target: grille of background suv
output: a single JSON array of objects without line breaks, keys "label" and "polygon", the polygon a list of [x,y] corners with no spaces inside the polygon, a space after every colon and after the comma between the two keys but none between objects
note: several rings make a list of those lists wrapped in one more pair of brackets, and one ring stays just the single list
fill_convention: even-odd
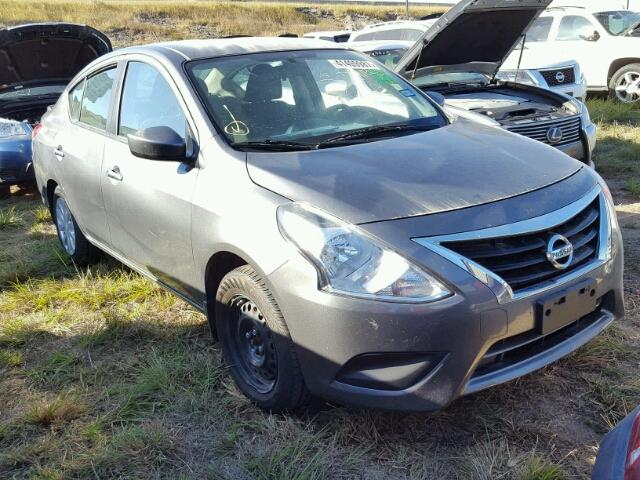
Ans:
[{"label": "grille of background suv", "polygon": [[[539,70],[540,73],[544,78],[548,85],[552,87],[555,86],[567,85],[575,83],[575,75],[573,67],[567,67],[569,68],[564,68],[549,70]],[[559,81],[559,77],[563,78],[563,81]]]},{"label": "grille of background suv", "polygon": [[[511,286],[514,293],[533,287],[566,274],[594,260],[598,255],[600,212],[599,200],[597,197],[590,205],[566,222],[543,231],[508,237],[450,242],[443,242],[442,246],[470,259],[498,275]],[[563,270],[556,269],[546,257],[547,242],[555,234],[561,234],[571,242],[574,248],[574,257],[570,266]]]}]

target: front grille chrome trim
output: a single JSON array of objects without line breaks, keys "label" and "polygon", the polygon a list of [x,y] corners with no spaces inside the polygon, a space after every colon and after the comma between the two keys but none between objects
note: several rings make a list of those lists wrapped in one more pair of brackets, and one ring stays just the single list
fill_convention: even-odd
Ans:
[{"label": "front grille chrome trim", "polygon": [[[606,264],[610,232],[609,231],[610,220],[605,198],[600,186],[596,186],[588,193],[577,201],[551,213],[514,223],[477,230],[452,234],[428,237],[411,238],[415,242],[442,256],[466,271],[485,284],[494,292],[500,304],[504,304],[539,294],[575,280],[588,273]],[[598,250],[596,259],[587,264],[568,273],[554,278],[544,283],[514,293],[509,284],[497,274],[464,256],[443,246],[442,243],[475,240],[483,240],[527,234],[553,228],[566,222],[588,207],[597,197],[599,201],[600,218]]]}]

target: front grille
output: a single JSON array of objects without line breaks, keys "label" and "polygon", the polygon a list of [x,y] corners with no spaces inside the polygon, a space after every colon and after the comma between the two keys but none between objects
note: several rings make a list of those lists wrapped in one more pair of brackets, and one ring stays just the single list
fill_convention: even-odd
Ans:
[{"label": "front grille", "polygon": [[544,78],[548,85],[552,87],[554,86],[567,85],[575,83],[575,75],[573,67],[564,68],[549,70],[541,70],[540,73]]},{"label": "front grille", "polygon": [[[566,274],[596,259],[598,252],[600,221],[600,201],[597,197],[593,202],[575,216],[561,224],[545,230],[520,235],[474,240],[443,242],[441,245],[473,261],[501,277],[512,289],[514,293],[539,285]],[[571,264],[564,270],[556,269],[546,257],[547,243],[554,234],[564,235],[574,247],[574,255]]]},{"label": "front grille", "polygon": [[595,311],[556,331],[546,335],[541,335],[532,330],[512,337],[501,340],[494,344],[483,357],[473,374],[472,378],[479,377],[502,370],[548,350],[561,343],[573,337],[602,319],[603,312],[603,306],[610,294],[606,294]]},{"label": "front grille", "polygon": [[[579,116],[573,116],[559,119],[540,121],[532,121],[508,127],[508,130],[547,144],[558,146],[576,142],[580,140],[581,121]],[[561,130],[562,134],[561,139],[550,140],[550,131],[556,127]]]}]

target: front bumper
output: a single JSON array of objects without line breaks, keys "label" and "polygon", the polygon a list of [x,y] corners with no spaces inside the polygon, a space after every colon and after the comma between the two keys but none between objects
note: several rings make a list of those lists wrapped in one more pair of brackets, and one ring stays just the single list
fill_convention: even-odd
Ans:
[{"label": "front bumper", "polygon": [[12,184],[27,183],[34,181],[35,177],[33,169],[32,160],[31,137],[0,141],[0,183]]},{"label": "front bumper", "polygon": [[[410,256],[440,275],[455,292],[454,296],[429,304],[404,304],[365,300],[329,294],[318,290],[316,270],[302,257],[294,258],[269,275],[268,280],[286,319],[307,386],[313,394],[336,402],[386,410],[429,411],[441,409],[457,398],[510,380],[538,369],[568,354],[587,342],[623,313],[622,282],[622,240],[616,235],[613,240],[618,243],[618,254],[612,261],[538,294],[500,304],[493,291],[466,271],[419,244]],[[595,281],[595,295],[601,302],[593,312],[544,337],[534,333],[536,326],[535,310],[537,301],[585,280]],[[495,348],[503,349],[500,363],[488,365],[487,358],[496,359]]]},{"label": "front bumper", "polygon": [[573,84],[564,85],[558,86],[548,87],[552,92],[568,95],[577,99],[584,102],[586,98],[587,94],[587,90],[586,83],[583,84],[575,83]]}]

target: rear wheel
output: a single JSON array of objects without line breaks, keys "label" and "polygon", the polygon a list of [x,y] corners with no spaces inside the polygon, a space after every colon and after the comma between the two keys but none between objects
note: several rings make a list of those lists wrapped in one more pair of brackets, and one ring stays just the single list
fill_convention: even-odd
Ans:
[{"label": "rear wheel", "polygon": [[616,100],[625,103],[636,103],[640,101],[640,63],[635,63],[624,66],[617,71],[611,79],[610,92],[611,97]]},{"label": "rear wheel", "polygon": [[294,409],[304,404],[308,398],[308,394],[286,323],[276,303],[265,284],[252,267],[244,265],[232,271],[224,277],[217,292],[215,313],[216,319],[216,328],[225,360],[236,383],[242,392],[253,402],[261,408],[275,412]]},{"label": "rear wheel", "polygon": [[95,261],[98,255],[98,251],[86,238],[80,230],[71,212],[61,189],[58,186],[54,192],[53,201],[53,218],[57,231],[60,243],[65,251],[77,265],[83,266],[91,263]]}]

